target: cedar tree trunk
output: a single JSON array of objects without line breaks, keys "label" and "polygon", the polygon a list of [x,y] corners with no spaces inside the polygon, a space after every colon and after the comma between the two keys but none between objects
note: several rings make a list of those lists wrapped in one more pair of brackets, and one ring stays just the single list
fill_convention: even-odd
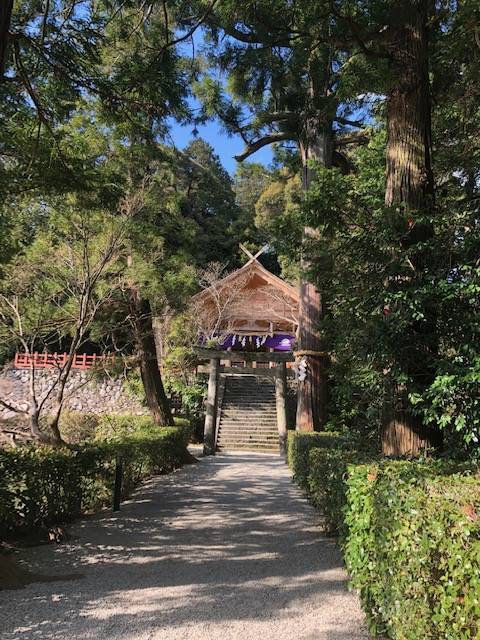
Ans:
[{"label": "cedar tree trunk", "polygon": [[159,367],[152,323],[152,314],[149,300],[141,298],[137,289],[132,289],[131,296],[134,315],[134,334],[142,381],[148,406],[156,424],[162,426],[173,425],[173,421],[168,400],[164,388]]},{"label": "cedar tree trunk", "polygon": [[[307,375],[305,381],[298,381],[296,429],[300,431],[308,431],[321,430],[326,422],[327,414],[327,360],[324,354],[325,346],[319,330],[319,325],[323,314],[321,293],[309,279],[310,259],[304,250],[301,261],[300,304],[299,315],[299,356],[307,360]],[[309,160],[316,160],[326,167],[332,167],[333,144],[331,124],[326,124],[318,118],[311,118],[306,121],[305,132],[300,147],[304,175],[303,182],[304,190],[308,189],[315,174],[308,166]],[[308,246],[308,240],[315,237],[317,231],[309,227],[304,227],[304,243]]]},{"label": "cedar tree trunk", "polygon": [[397,23],[389,31],[387,48],[391,58],[395,82],[387,103],[387,125],[388,129],[387,152],[387,174],[385,200],[387,206],[402,204],[413,210],[425,209],[433,204],[433,177],[431,161],[431,111],[430,88],[428,73],[428,38],[427,23],[429,0],[412,1],[399,1],[393,12]]},{"label": "cedar tree trunk", "polygon": [[[387,36],[387,50],[390,55],[394,86],[389,95],[387,106],[387,123],[386,182],[385,203],[389,208],[398,205],[401,214],[414,220],[417,213],[428,213],[433,207],[434,190],[431,157],[431,106],[428,70],[428,37],[427,22],[431,4],[430,0],[400,0],[392,10],[392,21]],[[437,433],[423,427],[421,419],[411,414],[406,389],[396,386],[390,390],[384,413],[382,436],[382,448],[385,455],[417,455],[427,448],[438,444]],[[431,378],[431,374],[428,370],[426,347],[428,342],[433,343],[432,336],[435,332],[435,319],[433,313],[424,327],[412,327],[411,346],[409,360],[410,374],[414,381],[425,388]],[[432,231],[428,225],[418,223],[413,226],[403,246],[408,248],[431,237]],[[424,268],[425,258],[419,251],[412,259],[415,270],[419,272]]]}]

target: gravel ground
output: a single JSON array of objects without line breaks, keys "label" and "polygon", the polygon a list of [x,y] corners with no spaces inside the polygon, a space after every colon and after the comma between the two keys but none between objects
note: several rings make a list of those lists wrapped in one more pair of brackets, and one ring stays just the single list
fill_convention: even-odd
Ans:
[{"label": "gravel ground", "polygon": [[67,580],[31,584],[21,590],[0,592],[0,640],[181,640],[359,640],[368,638],[356,595],[347,591],[346,578],[334,540],[322,536],[316,514],[292,483],[288,469],[278,456],[240,453],[206,458],[171,475],[150,480],[117,514],[103,514],[74,524],[69,543],[23,550],[19,556],[32,572],[50,576],[69,576]]}]

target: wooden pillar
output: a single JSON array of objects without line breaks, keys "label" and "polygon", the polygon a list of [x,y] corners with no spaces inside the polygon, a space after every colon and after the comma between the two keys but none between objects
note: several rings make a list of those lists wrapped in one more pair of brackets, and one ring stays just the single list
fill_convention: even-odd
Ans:
[{"label": "wooden pillar", "polygon": [[276,398],[276,403],[277,425],[279,437],[280,454],[284,456],[286,455],[287,438],[287,417],[286,406],[287,390],[286,365],[284,362],[277,365],[276,370],[275,382]]},{"label": "wooden pillar", "polygon": [[210,361],[210,369],[208,385],[207,399],[205,420],[204,429],[204,442],[203,451],[204,455],[215,455],[215,435],[217,411],[219,366],[219,360],[213,357]]}]

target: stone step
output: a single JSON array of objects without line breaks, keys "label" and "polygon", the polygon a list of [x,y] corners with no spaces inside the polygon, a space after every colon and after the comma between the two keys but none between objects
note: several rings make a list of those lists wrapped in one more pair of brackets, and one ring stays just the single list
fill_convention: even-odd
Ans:
[{"label": "stone step", "polygon": [[246,435],[257,434],[262,436],[271,434],[278,435],[278,431],[276,428],[264,427],[256,427],[249,429],[242,428],[237,425],[224,425],[219,427],[219,433],[227,434],[235,434]]},{"label": "stone step", "polygon": [[233,426],[242,427],[247,430],[250,428],[262,427],[277,428],[277,423],[276,419],[269,419],[261,416],[254,420],[250,419],[230,417],[227,418],[225,417],[220,420],[219,425],[224,425],[228,424]]},{"label": "stone step", "polygon": [[223,417],[218,424],[223,425],[228,424],[236,426],[241,426],[245,429],[253,428],[262,426],[272,428],[272,429],[277,427],[277,423],[276,419],[270,419],[260,416],[256,419],[252,419],[240,417]]},{"label": "stone step", "polygon": [[245,397],[246,393],[247,395],[265,399],[271,397],[275,392],[275,388],[269,389],[264,389],[260,390],[254,389],[239,389],[238,391],[235,389],[229,389],[228,386],[225,390],[226,394],[237,397]]},{"label": "stone step", "polygon": [[265,410],[257,409],[245,409],[241,407],[222,407],[221,411],[221,415],[239,415],[243,416],[248,417],[248,416],[265,415],[272,418],[276,416],[276,411],[269,409]]},{"label": "stone step", "polygon": [[263,426],[240,427],[234,424],[225,424],[219,426],[218,433],[227,433],[235,435],[250,434],[256,434],[267,435],[271,434],[278,435],[278,428],[270,426],[262,427]]},{"label": "stone step", "polygon": [[232,452],[236,451],[255,452],[267,454],[279,454],[279,448],[266,447],[260,446],[230,446],[228,447],[218,447],[218,451],[221,453],[225,453]]},{"label": "stone step", "polygon": [[273,387],[274,385],[271,378],[270,380],[267,375],[261,380],[254,377],[231,378],[227,379],[227,386],[231,388],[233,387],[237,387],[241,388],[249,386],[253,386],[257,388],[262,387]]},{"label": "stone step", "polygon": [[249,425],[241,422],[230,422],[226,423],[220,423],[219,429],[223,429],[234,430],[242,432],[256,431],[275,432],[278,430],[276,424],[267,424],[257,423]]},{"label": "stone step", "polygon": [[236,397],[230,395],[224,394],[224,402],[228,403],[243,404],[252,404],[264,406],[270,406],[275,405],[275,397],[261,398],[249,395]]},{"label": "stone step", "polygon": [[231,449],[255,449],[274,450],[278,451],[279,447],[278,443],[251,443],[236,443],[218,443],[218,447],[220,450]]},{"label": "stone step", "polygon": [[232,411],[254,412],[256,411],[261,412],[265,412],[276,413],[276,405],[268,405],[256,404],[258,405],[251,404],[247,404],[227,402],[222,404],[222,409]]},{"label": "stone step", "polygon": [[266,399],[246,398],[233,398],[230,396],[226,396],[224,404],[239,405],[249,405],[261,407],[275,407],[275,400],[271,399],[265,400]]},{"label": "stone step", "polygon": [[251,421],[257,418],[264,418],[276,421],[276,412],[249,411],[247,411],[228,409],[230,410],[221,410],[220,416],[224,418],[230,418],[230,417],[243,419]]},{"label": "stone step", "polygon": [[266,421],[277,423],[277,418],[276,414],[267,414],[260,412],[232,412],[227,413],[223,412],[219,415],[221,420],[229,420],[244,421],[248,423],[253,423]]},{"label": "stone step", "polygon": [[229,405],[232,406],[246,406],[272,408],[276,407],[276,403],[273,401],[257,400],[249,398],[237,399],[233,399],[230,397],[225,397],[224,399],[223,406]]},{"label": "stone step", "polygon": [[225,392],[233,395],[240,396],[246,393],[252,394],[259,397],[266,397],[270,395],[275,393],[275,386],[269,387],[244,387],[232,388],[227,385],[225,389]]},{"label": "stone step", "polygon": [[270,410],[275,410],[276,406],[276,402],[268,402],[270,403],[262,402],[257,402],[248,400],[238,401],[226,398],[224,402],[222,403],[223,407],[240,408],[256,408]]},{"label": "stone step", "polygon": [[265,420],[268,422],[277,422],[277,416],[273,415],[266,415],[262,413],[255,414],[249,413],[224,413],[222,412],[220,416],[220,421],[225,420],[234,420],[238,422],[262,422]]},{"label": "stone step", "polygon": [[268,444],[270,445],[278,443],[279,439],[278,438],[250,438],[246,439],[236,438],[218,438],[218,445],[224,445],[229,444],[227,445],[240,444],[247,444],[251,443],[260,444]]},{"label": "stone step", "polygon": [[227,420],[242,421],[248,423],[254,423],[266,421],[273,423],[277,423],[276,414],[271,415],[260,413],[228,413],[224,413],[222,412],[220,417],[221,421],[223,420]]},{"label": "stone step", "polygon": [[235,429],[226,429],[224,428],[219,430],[219,437],[248,437],[257,436],[262,438],[273,437],[278,437],[278,431],[270,430],[254,430],[247,432],[241,430]]},{"label": "stone step", "polygon": [[261,429],[264,430],[269,430],[273,431],[277,430],[277,426],[276,422],[268,422],[260,420],[255,422],[251,421],[251,422],[230,420],[226,421],[222,421],[218,424],[220,428],[225,427],[233,428],[247,432],[251,430]]},{"label": "stone step", "polygon": [[263,444],[276,444],[278,441],[278,434],[276,438],[219,438],[218,444],[246,444],[250,443]]},{"label": "stone step", "polygon": [[263,403],[259,403],[245,402],[244,403],[238,402],[233,402],[229,400],[221,405],[225,409],[234,409],[253,410],[257,409],[259,410],[272,411],[276,411],[276,405],[273,403],[267,404]]}]

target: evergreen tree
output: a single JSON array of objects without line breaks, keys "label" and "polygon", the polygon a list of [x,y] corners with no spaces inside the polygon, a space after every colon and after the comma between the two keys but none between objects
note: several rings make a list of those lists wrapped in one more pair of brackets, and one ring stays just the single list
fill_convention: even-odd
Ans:
[{"label": "evergreen tree", "polygon": [[[308,190],[312,177],[309,161],[314,160],[329,168],[336,162],[345,165],[345,159],[338,148],[358,138],[350,135],[336,141],[334,150],[333,128],[360,125],[347,118],[349,107],[347,95],[340,106],[343,72],[349,79],[355,66],[345,49],[341,51],[333,45],[331,11],[322,3],[301,2],[294,4],[281,0],[277,2],[224,2],[216,6],[206,18],[212,43],[211,61],[229,76],[227,84],[233,100],[226,99],[220,85],[207,78],[198,91],[204,102],[207,115],[215,114],[221,118],[228,132],[240,134],[246,143],[244,152],[235,158],[242,162],[263,146],[293,140],[298,146],[302,163],[304,188]],[[310,280],[309,240],[315,231],[307,227],[304,231],[304,248],[302,255],[301,298],[299,328],[300,350],[309,360],[309,376],[299,385],[297,427],[303,430],[319,429],[326,421],[326,346],[318,330],[322,314],[321,294]]]}]

